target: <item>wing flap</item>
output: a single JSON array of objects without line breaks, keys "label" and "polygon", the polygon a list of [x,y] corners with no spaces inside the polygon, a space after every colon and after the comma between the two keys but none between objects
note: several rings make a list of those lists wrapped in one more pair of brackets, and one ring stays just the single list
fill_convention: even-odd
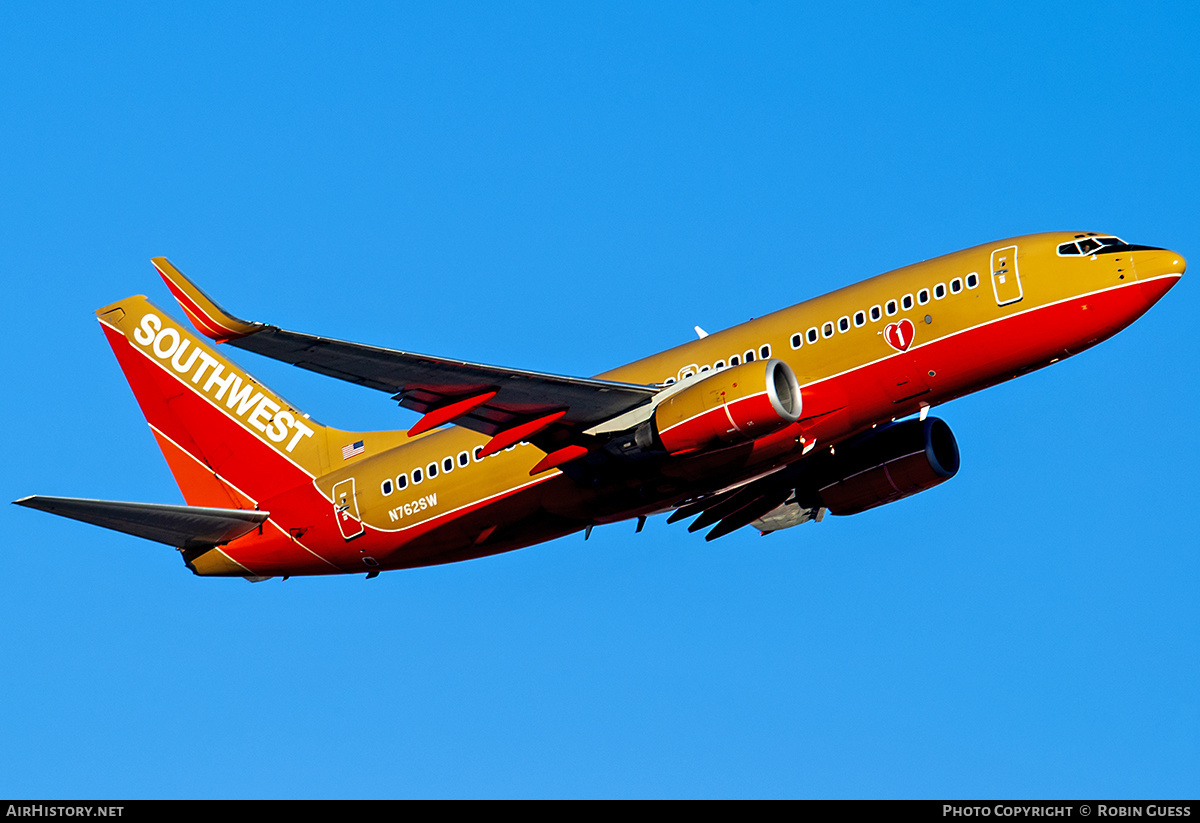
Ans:
[{"label": "wing flap", "polygon": [[203,549],[225,544],[258,528],[269,516],[268,512],[259,511],[57,497],[30,496],[14,501],[15,504],[43,511],[184,549]]}]

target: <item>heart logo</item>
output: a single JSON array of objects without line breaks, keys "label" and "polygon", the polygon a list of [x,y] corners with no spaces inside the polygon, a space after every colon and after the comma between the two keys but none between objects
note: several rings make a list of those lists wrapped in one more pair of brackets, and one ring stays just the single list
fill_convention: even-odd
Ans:
[{"label": "heart logo", "polygon": [[906,351],[912,343],[915,337],[915,327],[911,320],[905,318],[897,323],[889,323],[884,330],[884,337],[889,345],[898,351]]}]

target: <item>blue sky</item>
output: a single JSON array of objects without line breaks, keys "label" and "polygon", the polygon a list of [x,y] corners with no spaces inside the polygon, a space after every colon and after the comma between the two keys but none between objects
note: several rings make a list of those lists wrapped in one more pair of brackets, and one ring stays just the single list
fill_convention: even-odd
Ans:
[{"label": "blue sky", "polygon": [[[175,503],[181,499],[91,312],[135,292],[178,312],[148,261],[163,253],[240,315],[329,336],[527,368],[587,376],[689,339],[695,323],[713,331],[901,265],[992,240],[1040,230],[1101,230],[1199,258],[1197,7],[1186,4],[737,4],[204,4],[8,4],[0,9],[0,259],[10,320],[3,326],[7,500],[35,493]],[[897,797],[1195,797],[1200,791],[1200,580],[1196,522],[1197,290],[1191,274],[1147,315],[1111,341],[1066,362],[935,410],[956,431],[964,464],[954,481],[904,502],[763,537],[747,530],[711,543],[657,517],[636,537],[631,522],[490,559],[419,571],[261,583],[193,578],[171,549],[11,506],[0,509],[0,797],[770,796]],[[238,361],[318,419],[348,429],[405,428],[415,419],[381,395],[242,354]]]}]

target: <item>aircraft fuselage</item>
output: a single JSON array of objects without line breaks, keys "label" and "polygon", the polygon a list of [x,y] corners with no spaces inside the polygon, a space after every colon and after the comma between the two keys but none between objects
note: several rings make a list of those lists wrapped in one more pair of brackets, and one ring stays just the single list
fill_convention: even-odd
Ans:
[{"label": "aircraft fuselage", "polygon": [[[1177,282],[1187,264],[1170,250],[1128,245],[1110,236],[1059,232],[1031,235],[986,244],[895,270],[600,374],[602,380],[663,387],[653,400],[579,434],[589,447],[571,446],[588,454],[544,469],[547,452],[525,441],[481,458],[490,435],[452,425],[409,437],[404,431],[353,433],[318,426],[197,340],[187,354],[188,332],[140,297],[100,311],[101,321],[189,505],[261,510],[271,515],[257,530],[214,548],[184,551],[190,567],[198,574],[256,577],[377,571],[450,562],[516,549],[601,524],[662,512],[714,495],[774,476],[781,476],[877,427],[1071,356],[1115,334],[1140,316]],[[661,403],[737,366],[776,359],[786,363],[800,388],[795,422],[696,448],[677,447],[657,428],[652,447],[630,433],[624,454],[611,445],[622,430],[635,433]],[[183,302],[197,326],[214,325],[201,309]],[[804,512],[798,487],[791,505]],[[214,327],[205,333],[218,339],[228,332]],[[780,503],[767,494],[759,508]]]},{"label": "aircraft fuselage", "polygon": [[[702,379],[714,370],[745,359],[782,358],[794,369],[807,403],[831,412],[808,425],[797,423],[758,440],[714,452],[664,461],[648,474],[594,489],[581,488],[565,473],[528,476],[543,452],[525,443],[479,462],[470,457],[488,438],[460,427],[437,430],[320,477],[316,485],[328,496],[337,485],[353,481],[364,533],[344,543],[333,562],[345,570],[362,571],[362,556],[371,556],[384,568],[442,562],[508,550],[577,531],[592,523],[611,522],[663,510],[711,485],[714,477],[729,485],[801,458],[808,442],[825,449],[871,426],[906,416],[1069,357],[1115,334],[1140,316],[1175,283],[1182,272],[1182,256],[1167,250],[1139,250],[1089,255],[1058,255],[1057,246],[1075,234],[1050,233],[998,241],[895,270],[612,370],[598,377],[632,383],[670,384]],[[396,477],[406,477],[404,490],[396,489]],[[391,494],[380,491],[391,479]]]}]

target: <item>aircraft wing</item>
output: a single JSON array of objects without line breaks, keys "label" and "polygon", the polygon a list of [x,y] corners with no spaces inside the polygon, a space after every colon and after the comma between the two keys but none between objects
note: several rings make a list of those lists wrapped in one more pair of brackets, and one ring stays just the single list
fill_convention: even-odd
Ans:
[{"label": "aircraft wing", "polygon": [[241,320],[219,306],[165,258],[153,258],[154,265],[197,329],[212,339],[326,375],[390,393],[403,406],[425,415],[409,433],[413,435],[450,421],[498,439],[511,432],[517,440],[528,439],[546,429],[550,444],[557,447],[577,441],[579,432],[648,402],[661,387],[564,376],[493,366],[347,342],[284,330],[272,325]]}]

